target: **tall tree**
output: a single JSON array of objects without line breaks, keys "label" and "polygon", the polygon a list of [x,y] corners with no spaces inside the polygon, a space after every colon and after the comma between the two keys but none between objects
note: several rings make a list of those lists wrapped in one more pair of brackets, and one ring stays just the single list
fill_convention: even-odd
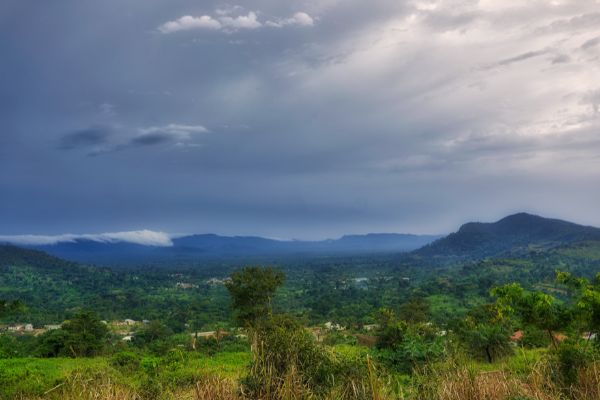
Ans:
[{"label": "tall tree", "polygon": [[107,326],[101,321],[95,313],[88,311],[79,311],[74,317],[63,324],[62,328],[67,334],[67,341],[66,345],[74,357],[87,357],[99,354],[104,346],[109,333]]},{"label": "tall tree", "polygon": [[232,300],[232,305],[236,312],[236,316],[239,323],[246,326],[252,325],[258,320],[270,315],[272,311],[272,299],[278,287],[282,285],[285,277],[283,272],[271,268],[251,267],[247,267],[233,273],[230,280],[225,284],[228,290]]}]

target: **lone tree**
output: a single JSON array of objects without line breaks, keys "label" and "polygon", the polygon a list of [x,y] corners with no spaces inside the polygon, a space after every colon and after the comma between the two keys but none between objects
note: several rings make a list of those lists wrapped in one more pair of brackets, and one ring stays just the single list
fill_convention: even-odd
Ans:
[{"label": "lone tree", "polygon": [[252,325],[260,319],[265,317],[271,315],[272,309],[271,301],[278,287],[282,285],[284,281],[284,276],[283,272],[271,268],[251,267],[247,267],[233,273],[230,280],[226,285],[232,299],[232,306],[236,310],[238,322],[242,325],[248,326]]},{"label": "lone tree", "polygon": [[98,317],[94,312],[83,310],[76,313],[73,318],[63,324],[62,329],[66,334],[66,341],[65,345],[70,351],[74,357],[88,357],[100,354],[109,336],[109,331],[107,327]]}]

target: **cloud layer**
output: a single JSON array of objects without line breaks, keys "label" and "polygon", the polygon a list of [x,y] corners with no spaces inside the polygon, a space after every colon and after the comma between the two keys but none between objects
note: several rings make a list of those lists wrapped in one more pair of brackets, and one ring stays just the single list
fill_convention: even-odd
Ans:
[{"label": "cloud layer", "polygon": [[86,240],[103,243],[109,243],[122,242],[149,246],[166,247],[172,246],[173,244],[169,235],[163,232],[158,232],[147,230],[94,234],[72,234],[50,235],[8,235],[0,236],[0,243],[9,243],[17,245],[53,245],[63,243],[74,242],[80,240]]},{"label": "cloud layer", "polygon": [[272,237],[318,238],[373,231],[429,233],[448,232],[467,220],[493,220],[515,211],[527,211],[600,226],[597,204],[600,200],[600,84],[598,80],[600,53],[600,13],[598,0],[384,0],[372,2],[353,0],[307,0],[300,3],[269,0],[249,0],[240,5],[213,0],[121,2],[32,2],[9,0],[0,6],[0,50],[3,60],[0,82],[0,234],[130,231],[132,226],[143,226],[156,231],[255,234]]}]

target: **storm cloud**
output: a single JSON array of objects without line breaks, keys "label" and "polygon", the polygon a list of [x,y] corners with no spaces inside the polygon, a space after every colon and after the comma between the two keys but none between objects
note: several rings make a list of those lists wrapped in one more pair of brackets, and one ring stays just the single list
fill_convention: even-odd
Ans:
[{"label": "storm cloud", "polygon": [[597,0],[524,1],[512,0],[385,0],[376,2],[327,0],[286,1],[250,0],[239,4],[219,1],[104,1],[100,2],[9,0],[0,5],[1,54],[0,95],[0,235],[53,235],[68,232],[123,232],[147,230],[175,233],[210,232],[229,234],[255,234],[285,238],[319,238],[374,231],[445,233],[467,220],[492,220],[514,211],[527,211],[599,226],[600,172],[598,45],[600,18]]}]

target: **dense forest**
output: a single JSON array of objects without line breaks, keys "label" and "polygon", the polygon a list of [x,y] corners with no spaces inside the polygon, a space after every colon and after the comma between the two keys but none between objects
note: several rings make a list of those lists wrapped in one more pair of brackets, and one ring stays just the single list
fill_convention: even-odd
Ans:
[{"label": "dense forest", "polygon": [[[548,220],[540,231],[536,218],[513,217],[516,235],[494,247],[499,235],[511,235],[505,225],[466,227],[415,252],[342,255],[277,255],[248,257],[248,263],[219,259],[103,267],[65,261],[40,251],[7,245],[0,246],[0,398],[73,397],[90,389],[89,396],[104,390],[123,390],[123,398],[189,398],[190,392],[199,398],[287,399],[291,398],[406,399],[593,399],[600,391],[600,376],[594,374],[600,343],[596,340],[600,325],[600,283],[595,276],[600,270],[600,242],[594,241],[595,229]],[[449,395],[454,391],[480,391],[479,395]],[[485,391],[502,386],[505,390],[492,395]],[[93,386],[81,388],[92,373]],[[545,379],[535,386],[530,379]]]}]

